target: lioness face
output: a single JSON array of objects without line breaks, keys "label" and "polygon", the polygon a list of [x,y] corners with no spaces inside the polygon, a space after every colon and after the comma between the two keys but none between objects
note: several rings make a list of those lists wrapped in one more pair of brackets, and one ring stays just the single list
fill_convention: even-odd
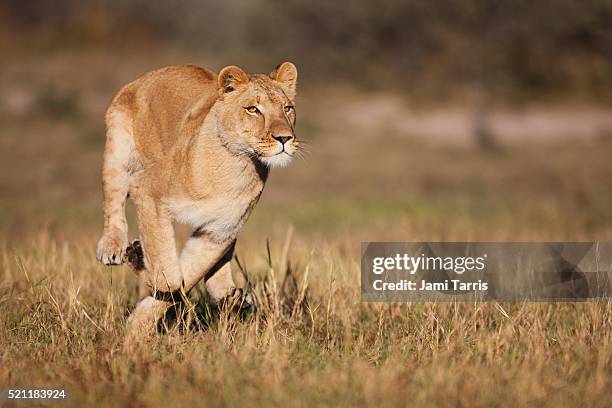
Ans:
[{"label": "lioness face", "polygon": [[248,75],[238,67],[232,66],[224,68],[219,74],[218,81],[220,97],[217,103],[221,104],[220,126],[226,139],[226,146],[235,153],[253,156],[270,167],[285,166],[290,162],[299,147],[294,132],[296,117],[294,101],[296,91],[297,71],[293,64],[287,62],[282,64],[268,75]]}]

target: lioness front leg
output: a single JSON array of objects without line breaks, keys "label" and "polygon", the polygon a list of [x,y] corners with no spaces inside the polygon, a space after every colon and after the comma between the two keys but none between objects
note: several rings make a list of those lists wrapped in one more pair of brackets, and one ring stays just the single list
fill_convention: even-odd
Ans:
[{"label": "lioness front leg", "polygon": [[128,336],[136,336],[155,327],[158,320],[164,316],[165,311],[193,288],[207,273],[212,272],[213,288],[212,296],[216,300],[235,289],[228,263],[232,255],[234,240],[219,242],[209,239],[205,234],[195,234],[187,241],[179,259],[176,252],[174,232],[170,216],[147,195],[135,195],[138,213],[144,259],[144,268],[140,272],[147,282],[153,293],[140,301],[128,320]]},{"label": "lioness front leg", "polygon": [[205,279],[207,292],[215,303],[221,306],[228,306],[234,311],[246,311],[255,305],[251,294],[245,295],[241,289],[237,289],[231,273],[231,260],[233,256],[236,240],[216,241],[204,232],[196,231],[187,241],[180,256],[181,269],[187,286],[191,287],[201,280]]},{"label": "lioness front leg", "polygon": [[150,288],[152,295],[146,297],[140,301],[128,319],[128,340],[148,334],[153,333],[158,321],[173,304],[180,299],[183,281],[180,271],[180,266],[176,249],[174,229],[170,215],[149,195],[147,191],[141,188],[136,179],[132,191],[132,195],[137,208],[137,213],[142,248],[138,247],[144,258],[142,264],[135,268]]},{"label": "lioness front leg", "polygon": [[167,293],[178,292],[184,288],[180,265],[176,249],[175,234],[171,216],[153,197],[135,188],[134,201],[137,207],[137,214],[142,250],[144,257],[144,268],[140,271],[147,284],[154,294],[158,292]]},{"label": "lioness front leg", "polygon": [[186,283],[191,287],[197,284],[201,279],[205,278],[207,291],[214,301],[218,303],[227,296],[233,293],[235,289],[235,284],[233,280],[230,267],[236,240],[234,239],[219,242],[212,239],[205,233],[195,231],[185,244],[180,256],[181,269]]},{"label": "lioness front leg", "polygon": [[[144,259],[144,267],[143,274],[154,294],[158,292],[170,294],[177,292],[188,293],[201,279],[205,277],[212,282],[212,296],[216,299],[223,296],[235,286],[228,267],[225,267],[232,258],[235,239],[231,238],[223,240],[212,239],[207,233],[195,232],[186,242],[179,258],[176,251],[174,231],[170,215],[150,197],[145,196],[136,198]],[[169,297],[165,295],[160,297]]]},{"label": "lioness front leg", "polygon": [[107,117],[107,128],[105,149],[103,159],[103,167],[102,174],[104,201],[104,225],[103,234],[97,244],[96,255],[98,261],[106,265],[117,265],[122,263],[124,252],[128,243],[128,226],[125,214],[125,203],[127,198],[130,180],[129,167],[130,156],[134,146],[130,122],[124,113],[120,111],[110,111]]}]

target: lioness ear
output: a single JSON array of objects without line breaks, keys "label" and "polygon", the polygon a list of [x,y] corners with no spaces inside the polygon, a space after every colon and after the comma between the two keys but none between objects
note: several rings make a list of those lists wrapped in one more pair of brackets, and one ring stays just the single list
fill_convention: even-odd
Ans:
[{"label": "lioness ear", "polygon": [[270,74],[271,78],[281,83],[289,93],[289,97],[293,99],[295,97],[296,91],[297,81],[298,75],[296,66],[290,62],[284,62],[276,67]]},{"label": "lioness ear", "polygon": [[240,68],[236,66],[226,66],[219,72],[217,82],[218,80],[218,88],[221,93],[227,93],[232,91],[236,89],[239,85],[246,84],[249,80],[247,74]]}]

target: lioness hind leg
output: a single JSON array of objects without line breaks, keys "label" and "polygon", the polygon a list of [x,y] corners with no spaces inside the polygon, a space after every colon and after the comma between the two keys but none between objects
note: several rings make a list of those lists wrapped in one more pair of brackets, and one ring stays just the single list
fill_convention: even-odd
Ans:
[{"label": "lioness hind leg", "polygon": [[244,293],[241,289],[237,289],[231,273],[231,262],[234,252],[236,240],[232,240],[224,243],[216,243],[204,234],[196,232],[187,241],[180,256],[181,267],[187,287],[191,287],[203,278],[205,282],[207,291],[214,302],[221,306],[228,305],[233,309],[249,309],[255,305],[252,296]]},{"label": "lioness hind leg", "polygon": [[158,322],[163,318],[168,309],[172,307],[174,303],[170,301],[157,299],[152,296],[147,296],[138,303],[130,315],[127,322],[126,344],[139,340],[143,340],[157,333]]},{"label": "lioness hind leg", "polygon": [[211,239],[207,234],[196,231],[186,242],[180,255],[181,270],[187,287],[189,289],[197,284],[203,278],[206,282],[207,291],[214,301],[218,302],[235,288],[230,269],[230,262],[234,253],[235,240],[229,240],[225,242],[217,242]]},{"label": "lioness hind leg", "polygon": [[123,263],[123,258],[128,242],[127,238],[128,226],[125,214],[125,202],[129,191],[130,177],[129,168],[131,156],[136,153],[133,139],[131,122],[126,114],[120,111],[110,111],[107,115],[107,124],[106,142],[103,160],[103,167],[102,174],[104,201],[104,229],[103,234],[98,243],[96,253],[98,261],[106,265],[117,265]]}]

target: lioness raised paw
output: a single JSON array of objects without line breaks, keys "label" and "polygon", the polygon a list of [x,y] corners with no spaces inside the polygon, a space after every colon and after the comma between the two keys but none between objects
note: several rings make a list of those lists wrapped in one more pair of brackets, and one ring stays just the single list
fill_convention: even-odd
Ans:
[{"label": "lioness raised paw", "polygon": [[96,252],[97,260],[105,265],[119,265],[123,263],[123,259],[127,245],[127,237],[118,231],[117,233],[105,233],[98,242]]}]

